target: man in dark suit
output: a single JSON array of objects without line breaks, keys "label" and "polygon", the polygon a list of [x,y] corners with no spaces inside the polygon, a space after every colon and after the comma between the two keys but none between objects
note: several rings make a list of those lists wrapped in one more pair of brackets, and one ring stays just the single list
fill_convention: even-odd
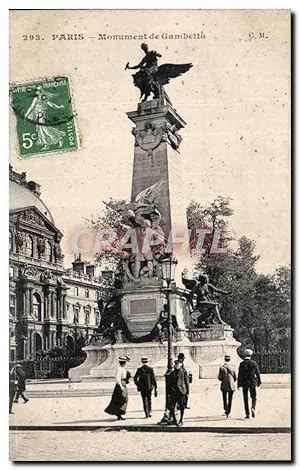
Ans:
[{"label": "man in dark suit", "polygon": [[153,388],[155,397],[157,397],[157,384],[153,368],[147,365],[149,359],[145,358],[141,358],[142,366],[138,368],[134,377],[134,381],[136,385],[139,392],[141,393],[145,415],[146,418],[151,417],[152,405],[151,401]]},{"label": "man in dark suit", "polygon": [[9,372],[9,413],[12,414],[13,414],[12,408],[15,395],[16,391],[16,379],[15,368],[13,367]]},{"label": "man in dark suit", "polygon": [[17,385],[17,389],[15,398],[14,402],[17,403],[20,396],[23,398],[24,403],[26,403],[30,400],[24,395],[24,391],[26,390],[26,384],[25,386],[26,379],[26,375],[20,364],[17,364],[15,369],[16,375]]},{"label": "man in dark suit", "polygon": [[[183,424],[184,411],[186,406],[187,401],[187,397],[189,393],[189,381],[187,372],[180,361],[176,360],[174,364],[174,368],[170,375],[169,383],[170,403],[170,417],[172,420],[172,424],[175,424],[179,426]],[[180,412],[180,419],[178,424],[176,420],[175,413],[176,405]]]},{"label": "man in dark suit", "polygon": [[235,382],[237,380],[235,367],[231,364],[230,360],[231,358],[229,354],[225,354],[225,362],[219,369],[218,375],[218,379],[221,383],[220,388],[222,392],[224,412],[227,418],[230,415],[232,403],[233,395],[236,388]]},{"label": "man in dark suit", "polygon": [[[178,361],[182,363],[182,368],[184,368],[186,370],[184,363],[185,357],[184,353],[179,353],[177,359]],[[185,407],[186,409],[190,409],[189,405],[188,407],[189,390],[186,396],[186,405]],[[191,384],[193,380],[193,377],[192,373],[188,373],[189,384]]]},{"label": "man in dark suit", "polygon": [[251,359],[253,352],[251,349],[246,349],[244,352],[244,360],[240,363],[238,375],[238,388],[243,387],[243,396],[246,419],[250,418],[248,396],[249,391],[252,402],[251,409],[251,414],[254,419],[257,399],[256,392],[256,387],[260,387],[261,383],[260,375],[257,363]]}]

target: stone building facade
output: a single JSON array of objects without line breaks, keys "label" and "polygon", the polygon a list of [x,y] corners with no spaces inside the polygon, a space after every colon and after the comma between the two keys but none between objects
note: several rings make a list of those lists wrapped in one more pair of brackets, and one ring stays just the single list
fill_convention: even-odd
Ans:
[{"label": "stone building facade", "polygon": [[40,351],[47,351],[57,347],[66,349],[71,352],[88,341],[100,320],[97,302],[102,284],[101,276],[96,276],[94,266],[77,259],[70,270],[64,269],[63,256],[60,245],[62,234],[55,225],[52,215],[40,197],[40,186],[32,181],[27,181],[25,173],[19,174],[10,167],[9,258],[9,317],[10,361],[33,358]]}]

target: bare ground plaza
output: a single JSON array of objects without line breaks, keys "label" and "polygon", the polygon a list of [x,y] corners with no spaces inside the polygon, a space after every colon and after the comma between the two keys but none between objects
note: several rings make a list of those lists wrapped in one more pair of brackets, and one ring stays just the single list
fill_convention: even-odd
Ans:
[{"label": "bare ground plaza", "polygon": [[[20,402],[14,406],[14,413],[10,418],[11,431],[10,438],[10,458],[17,461],[28,460],[133,460],[204,460],[289,460],[291,456],[290,417],[290,384],[288,375],[262,375],[263,384],[258,392],[258,405],[256,419],[245,420],[241,392],[235,392],[231,416],[227,418],[223,415],[221,395],[217,381],[212,379],[204,380],[191,393],[190,401],[183,426],[179,429],[174,426],[157,426],[164,411],[164,396],[163,383],[159,388],[159,397],[153,400],[153,410],[152,417],[146,420],[142,408],[141,398],[136,392],[134,386],[129,385],[129,400],[126,421],[119,421],[105,414],[104,410],[109,400],[109,394],[99,396],[99,390],[85,387],[81,384],[53,383],[29,383],[27,389],[28,403],[24,404]],[[81,396],[75,396],[77,389]]]}]

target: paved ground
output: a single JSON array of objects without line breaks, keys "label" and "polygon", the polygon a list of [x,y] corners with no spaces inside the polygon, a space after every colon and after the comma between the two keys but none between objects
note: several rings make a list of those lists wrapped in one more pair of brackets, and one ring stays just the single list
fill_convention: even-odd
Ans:
[{"label": "paved ground", "polygon": [[[114,383],[101,383],[100,381],[90,382],[71,382],[67,379],[47,379],[45,380],[28,380],[26,383],[28,397],[50,397],[99,396],[110,395]],[[267,388],[290,388],[290,374],[262,374],[262,389]],[[220,384],[217,379],[203,379],[199,380],[194,380],[192,387],[193,392],[196,392],[206,390],[215,390],[219,389]],[[131,382],[130,389],[131,395],[137,393],[135,387]],[[159,381],[159,387],[163,394],[164,388],[164,381]]]},{"label": "paved ground", "polygon": [[[129,387],[129,401],[126,421],[117,421],[103,411],[110,400],[110,396],[43,396],[38,398],[33,394],[27,404],[19,403],[14,405],[14,414],[10,416],[10,424],[22,430],[10,432],[10,459],[15,460],[100,460],[143,461],[192,460],[290,460],[290,433],[282,433],[290,428],[290,388],[288,383],[274,387],[272,385],[258,389],[258,402],[256,419],[245,420],[241,391],[235,392],[231,418],[223,417],[221,394],[217,384],[202,382],[201,386],[192,388],[189,404],[190,409],[186,411],[184,427],[178,429],[175,427],[161,428],[156,425],[164,413],[164,392],[162,384],[157,399],[153,398],[153,407],[152,418],[145,420],[140,397],[131,383]],[[23,426],[46,426],[48,430],[28,430]],[[60,431],[49,431],[50,426],[56,426]],[[137,426],[145,432],[135,432]],[[45,384],[42,388],[47,389],[49,384]],[[83,431],[82,426],[89,430]]]},{"label": "paved ground", "polygon": [[[104,411],[111,397],[105,396],[42,398],[30,398],[29,403],[23,404],[21,398],[19,403],[14,405],[14,415],[10,415],[10,424],[15,426],[46,425],[80,426],[84,425],[97,426],[144,425],[155,425],[163,415],[164,407],[164,395],[161,389],[157,399],[153,398],[153,409],[152,418],[145,420],[140,396],[130,392],[134,390],[132,385],[129,389],[129,399],[126,422],[116,421],[114,417],[107,415]],[[265,427],[290,427],[290,388],[280,389],[264,388],[258,389],[258,397],[257,414],[255,419],[245,420],[241,391],[235,392],[231,417],[227,419],[223,415],[221,393],[218,388],[206,388],[196,392],[192,391],[189,403],[190,409],[186,411],[185,426],[206,427]]]},{"label": "paved ground", "polygon": [[86,432],[37,432],[33,432],[12,432],[10,436],[11,440],[10,453],[11,460],[26,461],[30,460],[41,461],[56,461],[63,460],[76,461],[80,460],[109,461],[166,461],[170,460],[187,461],[262,460],[290,460],[290,434],[275,434],[269,435],[265,434],[245,435],[193,433],[133,433],[124,431],[107,433],[94,431]]}]

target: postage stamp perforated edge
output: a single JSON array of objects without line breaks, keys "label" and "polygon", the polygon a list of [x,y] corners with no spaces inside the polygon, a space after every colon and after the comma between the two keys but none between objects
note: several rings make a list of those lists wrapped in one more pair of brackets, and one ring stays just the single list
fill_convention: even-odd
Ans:
[{"label": "postage stamp perforated edge", "polygon": [[[16,143],[18,158],[22,160],[29,158],[45,157],[51,155],[61,155],[67,153],[73,153],[82,150],[82,136],[78,122],[78,115],[76,105],[75,95],[70,75],[65,74],[48,77],[40,77],[33,79],[27,79],[20,81],[9,81],[10,108],[10,112],[15,116],[16,120],[15,127],[15,131],[17,140]],[[11,99],[11,95],[10,91],[12,87],[18,86],[22,86],[41,82],[46,81],[57,80],[57,78],[66,78],[68,81],[68,86],[70,98],[70,103],[73,114],[72,119],[75,131],[76,143],[76,147],[72,148],[57,149],[41,152],[36,152],[25,155],[21,155],[20,152],[19,138],[17,130],[17,118],[16,113],[12,106]]]}]

